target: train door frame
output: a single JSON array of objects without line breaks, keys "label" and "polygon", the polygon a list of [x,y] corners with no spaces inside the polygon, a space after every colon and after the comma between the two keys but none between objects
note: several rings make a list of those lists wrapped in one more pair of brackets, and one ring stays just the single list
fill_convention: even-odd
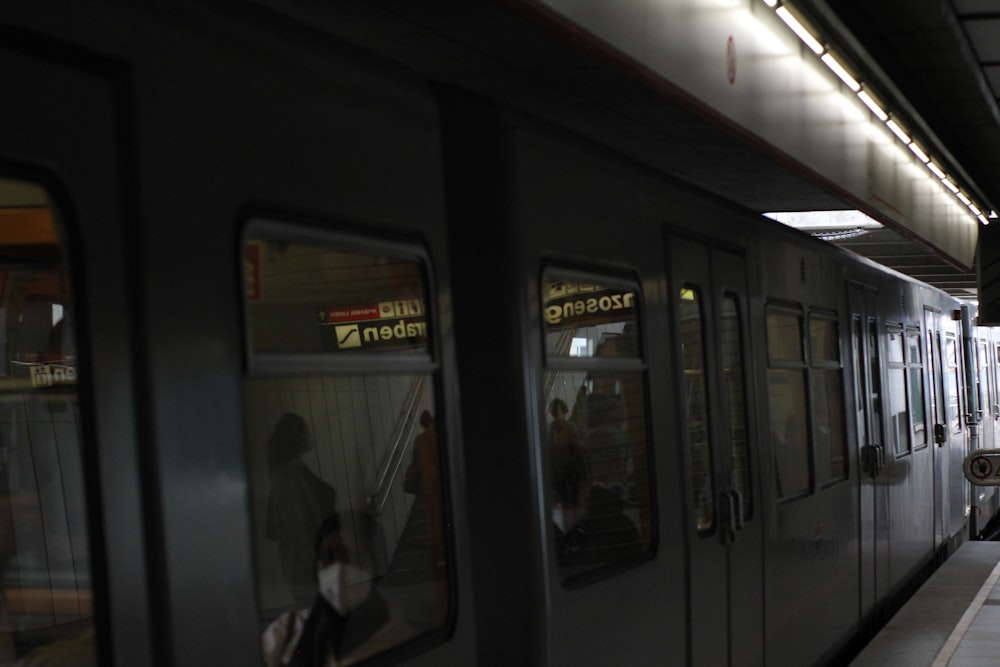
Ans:
[{"label": "train door frame", "polygon": [[149,478],[142,470],[147,456],[137,436],[142,405],[132,398],[142,396],[133,365],[135,332],[142,313],[132,288],[138,260],[125,249],[130,227],[137,220],[130,194],[131,153],[126,149],[127,107],[120,64],[79,50],[72,46],[26,34],[2,25],[4,58],[0,58],[0,81],[6,89],[19,91],[0,110],[0,168],[6,176],[35,181],[55,198],[67,244],[74,299],[77,347],[80,355],[80,401],[82,417],[83,459],[88,507],[98,660],[143,666],[156,663],[158,625],[167,615],[156,590],[164,578],[148,574],[155,560],[146,552],[146,541],[160,533],[154,519],[146,515]]},{"label": "train door frame", "polygon": [[[723,358],[722,301],[735,297],[741,331],[744,403],[748,418],[756,413],[752,386],[748,382],[753,361],[750,353],[746,256],[744,250],[710,242],[668,229],[668,254],[671,279],[674,326],[679,358],[683,359],[680,305],[682,291],[700,291],[704,373],[706,384],[711,457],[712,521],[708,530],[698,530],[693,487],[685,496],[691,505],[688,511],[688,599],[691,664],[760,664],[763,660],[763,582],[759,574],[763,568],[763,514],[760,510],[760,490],[756,423],[745,423],[748,463],[749,497],[743,497],[735,481],[732,449],[728,435],[731,417]],[[686,395],[683,368],[678,368],[678,402]],[[684,458],[688,472],[692,470],[690,443],[684,440]],[[686,423],[689,411],[679,402],[678,413]],[[687,434],[691,425],[685,423],[680,432]],[[690,484],[694,473],[684,475]]]},{"label": "train door frame", "polygon": [[[884,380],[882,376],[880,323],[875,315],[878,311],[878,288],[859,282],[849,280],[847,284],[854,391],[857,397],[855,418],[855,434],[858,454],[859,504],[861,610],[862,618],[868,617],[878,606],[880,600],[884,600],[890,588],[889,553],[891,546],[888,527],[890,514],[888,485],[889,471],[882,472],[891,459],[885,452],[885,423],[881,397]],[[878,382],[878,390],[873,390],[874,382]]]}]

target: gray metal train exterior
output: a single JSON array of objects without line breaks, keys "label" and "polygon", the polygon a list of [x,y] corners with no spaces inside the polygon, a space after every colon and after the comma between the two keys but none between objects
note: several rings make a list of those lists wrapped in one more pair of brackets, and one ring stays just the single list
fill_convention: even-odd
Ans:
[{"label": "gray metal train exterior", "polygon": [[806,665],[842,661],[915,583],[966,539],[979,537],[997,513],[997,495],[964,482],[960,463],[970,448],[997,446],[999,338],[973,325],[969,307],[936,290],[679,184],[629,158],[514,108],[431,80],[368,51],[364,36],[337,38],[254,3],[35,2],[15,2],[0,17],[0,295],[0,491],[0,662],[10,664]]}]

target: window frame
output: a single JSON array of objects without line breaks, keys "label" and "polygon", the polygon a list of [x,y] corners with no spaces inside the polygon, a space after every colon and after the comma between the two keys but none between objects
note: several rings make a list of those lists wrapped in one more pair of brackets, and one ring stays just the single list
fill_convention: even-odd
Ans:
[{"label": "window frame", "polygon": [[[543,259],[537,277],[537,303],[539,342],[541,352],[538,378],[537,439],[538,444],[547,443],[545,376],[551,372],[588,372],[634,374],[640,376],[643,393],[643,422],[649,505],[648,510],[648,543],[643,551],[627,557],[598,564],[591,568],[566,575],[556,562],[553,569],[563,588],[570,590],[582,588],[615,576],[655,558],[659,545],[657,480],[650,390],[649,345],[647,341],[645,300],[642,283],[637,273],[591,262],[575,263]],[[544,317],[545,285],[555,275],[559,280],[586,284],[598,284],[606,288],[634,290],[633,314],[637,329],[637,346],[634,356],[614,357],[575,357],[550,354],[547,342],[547,325]],[[548,446],[540,446],[541,503],[546,517],[551,516],[553,491],[553,469]],[[554,561],[556,537],[551,519],[543,522],[543,530]]]}]

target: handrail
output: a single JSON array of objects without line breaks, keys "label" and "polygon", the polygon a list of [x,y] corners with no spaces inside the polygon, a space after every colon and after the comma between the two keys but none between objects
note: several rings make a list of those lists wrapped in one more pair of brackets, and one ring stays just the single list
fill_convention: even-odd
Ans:
[{"label": "handrail", "polygon": [[386,453],[377,469],[379,471],[372,484],[373,490],[368,497],[369,510],[374,514],[380,513],[386,504],[401,464],[416,421],[416,412],[422,395],[425,378],[421,376],[417,376],[411,386],[406,403],[393,430],[392,442],[387,449]]}]

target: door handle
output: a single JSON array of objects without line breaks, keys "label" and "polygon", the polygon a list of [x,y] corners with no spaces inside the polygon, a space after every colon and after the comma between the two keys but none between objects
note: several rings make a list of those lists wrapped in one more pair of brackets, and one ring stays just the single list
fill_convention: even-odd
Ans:
[{"label": "door handle", "polygon": [[735,519],[734,524],[737,531],[741,531],[745,528],[743,498],[741,493],[735,489],[729,491],[735,511]]}]

